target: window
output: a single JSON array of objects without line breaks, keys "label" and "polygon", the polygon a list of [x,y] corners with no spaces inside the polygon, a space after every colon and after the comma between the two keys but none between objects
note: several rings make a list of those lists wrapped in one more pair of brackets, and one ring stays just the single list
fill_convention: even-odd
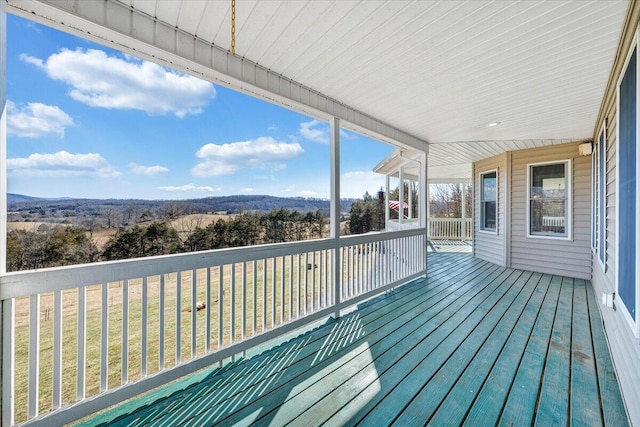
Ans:
[{"label": "window", "polygon": [[480,174],[480,183],[481,189],[480,193],[481,197],[481,220],[480,229],[486,231],[497,232],[497,171],[493,171]]},{"label": "window", "polygon": [[600,261],[604,264],[605,263],[606,241],[606,226],[605,222],[606,214],[606,167],[605,163],[606,155],[605,130],[603,129],[599,137],[597,150],[598,172],[598,193],[597,197],[598,203],[598,239],[598,252]]},{"label": "window", "polygon": [[570,181],[569,177],[570,167],[570,160],[558,163],[529,165],[528,183],[529,200],[528,212],[529,236],[538,236],[570,238]]},{"label": "window", "polygon": [[618,101],[617,130],[618,140],[616,152],[617,187],[617,224],[618,228],[616,253],[618,257],[617,268],[617,293],[616,297],[617,305],[623,307],[623,312],[634,329],[634,333],[638,336],[638,327],[636,316],[638,284],[637,262],[638,242],[637,231],[638,223],[637,210],[639,193],[637,186],[638,173],[637,164],[638,137],[637,130],[637,48],[634,46],[625,69],[618,84]]}]

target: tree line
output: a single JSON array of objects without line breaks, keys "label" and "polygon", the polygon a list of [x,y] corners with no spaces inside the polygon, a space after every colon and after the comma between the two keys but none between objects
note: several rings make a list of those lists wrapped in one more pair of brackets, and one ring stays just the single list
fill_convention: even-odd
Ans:
[{"label": "tree line", "polygon": [[282,208],[265,213],[244,213],[228,219],[220,219],[204,227],[198,224],[192,227],[180,227],[176,228],[166,221],[154,221],[146,225],[137,224],[131,227],[119,230],[102,248],[98,248],[92,236],[92,230],[85,227],[57,225],[51,227],[43,224],[36,231],[14,230],[7,234],[7,270],[16,271],[84,263],[180,253],[223,248],[293,241],[324,237],[327,221],[322,210],[304,214]]}]

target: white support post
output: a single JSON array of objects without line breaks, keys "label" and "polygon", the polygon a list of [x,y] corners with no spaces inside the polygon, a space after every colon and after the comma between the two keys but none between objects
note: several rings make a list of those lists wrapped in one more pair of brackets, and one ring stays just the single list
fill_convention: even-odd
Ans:
[{"label": "white support post", "polygon": [[334,290],[334,305],[335,309],[334,318],[340,318],[341,289],[341,274],[340,237],[340,123],[338,117],[333,117],[330,123],[331,132],[330,149],[330,236],[334,241],[332,267]]},{"label": "white support post", "polygon": [[[428,148],[420,157],[420,171],[419,175],[420,183],[420,191],[419,206],[421,215],[420,216],[420,227],[426,228],[424,239],[423,253],[424,255],[424,269],[425,267],[424,275],[427,276],[428,260],[427,252],[428,248],[429,230],[429,201],[428,166]],[[426,214],[422,215],[423,211]]]},{"label": "white support post", "polygon": [[[6,58],[7,44],[6,29],[7,25],[6,12],[6,1],[0,1],[0,277],[7,272],[6,257],[7,221],[7,151],[6,128],[7,123],[6,92]],[[0,355],[2,355],[2,369],[0,369],[0,394],[2,401],[0,405],[0,419],[3,425],[12,425],[14,421],[13,392],[13,330],[14,326],[13,317],[13,310],[5,311],[9,307],[13,307],[14,300],[0,302],[0,331],[3,335],[0,339]],[[4,341],[9,338],[9,342]]]},{"label": "white support post", "polygon": [[385,177],[385,231],[389,231],[387,229],[387,224],[389,223],[390,217],[389,195],[390,189],[390,176],[387,174]]},{"label": "white support post", "polygon": [[401,165],[399,172],[399,178],[400,182],[399,189],[399,224],[403,224],[404,214],[404,171],[402,166]]},{"label": "white support post", "polygon": [[407,195],[408,201],[408,213],[407,218],[408,216],[409,223],[411,223],[413,218],[412,212],[413,206],[413,190],[412,185],[413,181],[408,179],[407,183],[408,197]]},{"label": "white support post", "polygon": [[7,220],[7,213],[8,209],[7,204],[7,143],[6,132],[7,126],[6,71],[6,51],[7,45],[6,26],[7,22],[6,17],[6,1],[0,1],[0,243],[0,276],[7,272],[6,256]]},{"label": "white support post", "polygon": [[419,174],[419,215],[418,213],[419,221],[419,226],[422,228],[426,228],[427,224],[428,212],[428,181],[426,178],[427,171],[426,168],[426,154],[421,154],[419,164],[420,165]]},{"label": "white support post", "polygon": [[461,183],[462,188],[462,192],[461,207],[462,214],[461,233],[461,240],[464,241],[466,240],[466,183]]}]

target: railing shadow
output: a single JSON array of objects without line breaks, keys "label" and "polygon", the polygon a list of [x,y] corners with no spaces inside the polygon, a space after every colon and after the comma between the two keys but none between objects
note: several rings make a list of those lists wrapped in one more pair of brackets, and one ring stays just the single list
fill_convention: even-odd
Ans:
[{"label": "railing shadow", "polygon": [[237,361],[215,370],[196,383],[155,399],[151,396],[143,397],[148,403],[139,406],[132,402],[133,412],[123,414],[114,419],[103,420],[98,425],[140,425],[149,424],[162,426],[185,425],[212,425],[219,424],[230,425],[240,422],[248,424],[256,422],[270,424],[278,413],[279,404],[290,398],[295,389],[301,391],[314,383],[313,378],[335,362],[334,357],[346,350],[365,343],[367,332],[362,322],[360,313],[354,312],[342,318],[340,322],[329,319],[321,326],[250,359]]}]

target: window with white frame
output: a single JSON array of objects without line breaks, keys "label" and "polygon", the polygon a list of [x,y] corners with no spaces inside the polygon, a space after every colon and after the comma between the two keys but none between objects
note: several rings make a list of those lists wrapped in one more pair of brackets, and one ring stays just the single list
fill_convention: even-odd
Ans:
[{"label": "window with white frame", "polygon": [[480,174],[480,195],[481,199],[480,214],[480,229],[483,231],[497,232],[497,170]]},{"label": "window with white frame", "polygon": [[606,225],[605,221],[606,217],[606,148],[606,133],[604,128],[599,137],[597,147],[597,152],[598,170],[597,174],[598,178],[598,183],[597,187],[598,191],[597,197],[598,203],[597,215],[598,221],[597,229],[598,233],[597,241],[598,245],[598,255],[601,262],[605,265],[606,249]]},{"label": "window with white frame", "polygon": [[570,195],[570,161],[561,161],[563,162],[540,164],[532,164],[528,166],[528,235],[566,238],[570,237],[569,233],[570,227],[571,210]]}]

